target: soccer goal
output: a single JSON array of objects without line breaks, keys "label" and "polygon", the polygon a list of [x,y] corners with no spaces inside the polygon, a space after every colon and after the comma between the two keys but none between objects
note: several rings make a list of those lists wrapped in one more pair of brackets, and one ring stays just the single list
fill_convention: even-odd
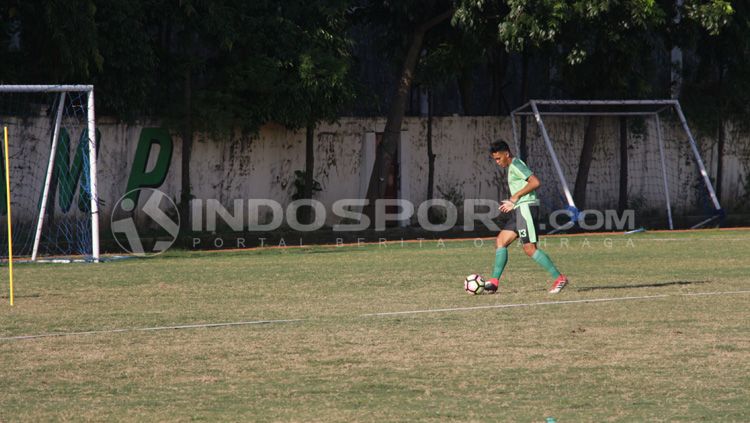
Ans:
[{"label": "soccer goal", "polygon": [[[565,230],[597,211],[601,217],[606,211],[622,213],[632,211],[637,227],[658,228],[698,228],[717,222],[724,214],[701,156],[700,150],[677,100],[532,100],[511,112],[513,136],[518,153],[545,182],[541,188],[542,212],[548,215],[556,210],[567,210],[571,220]],[[536,125],[526,124],[526,117],[533,117]]]},{"label": "soccer goal", "polygon": [[6,126],[8,133],[8,149],[2,149],[2,174],[3,186],[0,204],[2,212],[2,234],[0,238],[0,257],[5,262],[8,258],[8,234],[6,229],[8,217],[5,177],[8,171],[12,233],[13,257],[33,261],[44,260],[63,261],[76,260],[99,261],[98,197],[97,193],[96,162],[98,137],[95,125],[94,88],[90,85],[0,85],[0,131]]}]

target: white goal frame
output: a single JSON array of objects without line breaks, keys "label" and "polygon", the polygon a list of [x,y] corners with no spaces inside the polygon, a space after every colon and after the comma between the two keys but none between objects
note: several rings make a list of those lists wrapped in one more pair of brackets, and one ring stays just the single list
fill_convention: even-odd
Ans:
[{"label": "white goal frame", "polygon": [[87,114],[88,158],[90,193],[90,211],[92,238],[92,260],[98,263],[100,256],[98,210],[97,171],[96,157],[97,157],[94,89],[94,85],[0,85],[0,93],[59,93],[60,99],[55,118],[55,123],[51,149],[45,177],[45,182],[43,190],[39,216],[37,221],[31,261],[36,261],[46,209],[58,140],[66,93],[71,92],[85,92],[87,96]]},{"label": "white goal frame", "polygon": [[[687,136],[689,143],[717,214],[691,227],[693,229],[701,227],[723,215],[723,211],[707,172],[694,138],[690,130],[679,102],[675,99],[663,99],[661,100],[531,100],[514,110],[510,113],[514,142],[518,152],[520,144],[519,136],[515,121],[517,116],[534,116],[555,168],[560,183],[568,205],[573,210],[577,210],[569,185],[563,172],[551,139],[548,133],[543,119],[544,115],[567,116],[645,116],[654,118],[657,130],[657,137],[665,191],[667,215],[670,230],[674,229],[664,154],[664,144],[659,113],[671,109],[675,111]],[[574,110],[577,107],[591,110]]]}]

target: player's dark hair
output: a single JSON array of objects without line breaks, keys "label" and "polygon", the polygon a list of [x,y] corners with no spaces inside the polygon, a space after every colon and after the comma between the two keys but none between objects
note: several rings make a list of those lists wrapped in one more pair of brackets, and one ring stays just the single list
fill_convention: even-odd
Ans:
[{"label": "player's dark hair", "polygon": [[500,140],[498,140],[490,144],[490,153],[505,152],[510,152],[510,148],[508,144],[504,141]]}]

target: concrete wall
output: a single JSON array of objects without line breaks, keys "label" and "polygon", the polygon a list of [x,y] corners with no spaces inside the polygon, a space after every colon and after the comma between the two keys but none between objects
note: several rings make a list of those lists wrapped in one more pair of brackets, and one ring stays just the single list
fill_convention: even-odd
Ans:
[{"label": "concrete wall", "polygon": [[[195,198],[216,199],[229,207],[234,199],[269,198],[286,205],[292,200],[294,171],[304,169],[305,131],[291,131],[276,125],[266,125],[256,137],[240,135],[214,138],[198,136],[194,145],[190,173]],[[471,198],[503,199],[508,196],[501,170],[488,158],[487,145],[496,138],[512,139],[510,121],[505,117],[442,117],[434,119],[433,140],[435,155],[435,195],[456,201]],[[375,134],[383,131],[384,119],[343,118],[333,124],[321,124],[316,132],[315,159],[315,177],[324,189],[314,197],[328,207],[339,198],[363,198],[374,157]],[[142,128],[159,126],[153,122],[126,125],[101,119],[97,123],[102,136],[99,158],[99,193],[103,203],[101,217],[103,228],[108,227],[112,205],[125,193]],[[631,124],[629,172],[632,178],[630,191],[644,209],[663,210],[663,185],[653,122],[642,121]],[[618,132],[616,120],[605,120],[599,131],[594,160],[589,177],[588,202],[591,207],[616,207],[619,172]],[[677,212],[687,212],[698,196],[695,186],[697,175],[687,139],[675,121],[663,121],[664,139],[673,205]],[[407,118],[403,126],[401,149],[402,196],[417,204],[427,198],[427,173],[426,118]],[[750,179],[750,135],[732,126],[727,132],[722,202],[726,209],[747,208],[747,186]],[[45,136],[19,138],[20,130],[10,138],[14,181],[14,201],[35,204],[38,200],[36,191],[20,196],[21,192],[39,189],[39,172],[30,169],[43,169],[46,161],[44,150]],[[557,120],[549,118],[548,128],[565,174],[572,188],[583,135],[583,121],[579,119]],[[529,125],[529,162],[545,185],[542,193],[551,208],[560,198],[559,182],[536,125]],[[181,171],[181,143],[177,134],[172,134],[174,148],[168,173],[160,189],[174,199],[179,199]],[[710,175],[715,175],[716,143],[712,138],[698,137],[698,142]],[[32,213],[20,207],[17,219],[30,219]],[[152,151],[149,169],[157,152]],[[336,223],[330,215],[328,224]]]}]

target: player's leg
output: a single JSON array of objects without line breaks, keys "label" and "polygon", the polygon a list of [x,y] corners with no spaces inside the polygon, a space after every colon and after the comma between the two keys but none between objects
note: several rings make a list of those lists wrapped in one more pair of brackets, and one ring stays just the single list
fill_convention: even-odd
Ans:
[{"label": "player's leg", "polygon": [[[496,246],[495,257],[492,276],[485,284],[485,288],[488,293],[492,293],[496,292],[499,284],[499,279],[503,272],[508,260],[508,253],[507,248],[517,238],[517,234],[514,229],[515,227],[515,222],[511,223],[509,222],[498,235],[496,239]],[[516,221],[512,217],[510,221]]]},{"label": "player's leg", "polygon": [[525,253],[550,274],[555,279],[552,288],[548,291],[551,293],[558,293],[565,287],[568,282],[567,278],[561,274],[547,254],[536,246],[538,240],[537,233],[538,207],[524,204],[517,207],[521,217],[518,223],[518,231],[523,248]]},{"label": "player's leg", "polygon": [[508,230],[504,228],[498,235],[496,239],[496,249],[506,248],[512,244],[518,236],[516,232],[512,230]]},{"label": "player's leg", "polygon": [[496,240],[496,245],[495,260],[493,268],[492,279],[498,280],[501,276],[507,263],[508,255],[507,247],[511,245],[513,241],[517,238],[517,232],[506,230],[502,230]]}]

